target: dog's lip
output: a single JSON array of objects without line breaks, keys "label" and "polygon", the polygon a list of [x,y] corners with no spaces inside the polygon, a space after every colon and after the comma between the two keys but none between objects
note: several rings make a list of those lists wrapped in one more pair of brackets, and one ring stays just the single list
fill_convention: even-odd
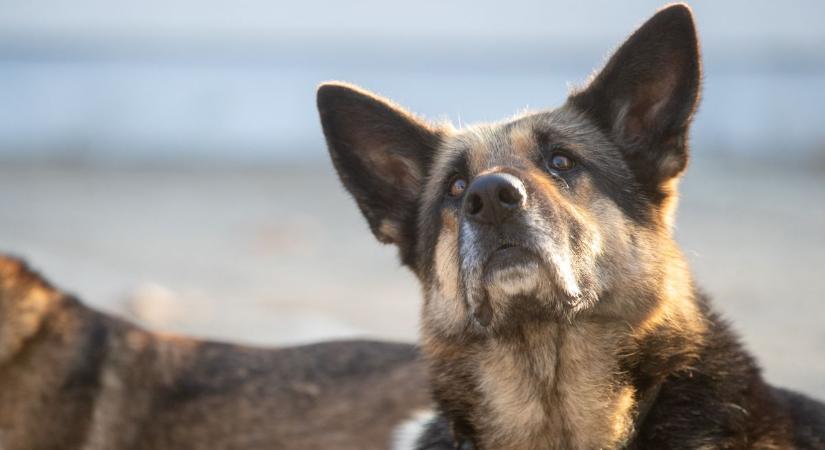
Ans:
[{"label": "dog's lip", "polygon": [[512,243],[504,243],[490,253],[485,264],[485,269],[511,267],[527,263],[534,259],[539,259],[535,253],[525,246]]}]

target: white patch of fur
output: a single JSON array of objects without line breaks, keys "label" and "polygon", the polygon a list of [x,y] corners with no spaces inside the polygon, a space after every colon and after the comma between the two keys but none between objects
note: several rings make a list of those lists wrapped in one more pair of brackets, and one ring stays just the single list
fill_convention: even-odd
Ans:
[{"label": "white patch of fur", "polygon": [[127,298],[127,308],[133,315],[145,323],[156,326],[166,326],[178,320],[188,312],[184,301],[179,294],[163,286],[156,283],[145,283],[134,290]]},{"label": "white patch of fur", "polygon": [[532,211],[526,215],[531,226],[535,230],[532,234],[538,239],[538,246],[544,250],[541,256],[547,259],[562,288],[569,297],[574,298],[579,298],[582,294],[582,290],[579,285],[579,282],[573,268],[573,259],[567,246],[562,246],[558,244],[559,238],[557,230],[553,229],[539,213]]},{"label": "white patch of fur", "polygon": [[435,418],[435,413],[431,410],[423,410],[415,412],[412,418],[399,425],[394,431],[393,436],[393,443],[392,450],[415,450],[417,442],[420,437],[424,432],[426,428]]},{"label": "white patch of fur", "polygon": [[544,246],[549,247],[554,249],[549,251],[550,259],[562,283],[562,287],[567,295],[573,298],[579,298],[582,292],[579,286],[578,281],[574,272],[571,255],[566,248],[560,248],[551,240],[547,239]]},{"label": "white patch of fur", "polygon": [[461,226],[460,246],[461,272],[467,303],[474,314],[484,301],[483,263],[475,245],[477,239],[475,230],[471,224],[465,221]]},{"label": "white patch of fur", "polygon": [[479,255],[474,243],[477,239],[475,230],[469,222],[463,221],[461,225],[461,257],[462,269],[466,271],[471,270],[475,267],[480,266],[482,261],[480,261]]},{"label": "white patch of fur", "polygon": [[518,295],[527,294],[535,290],[540,283],[540,277],[541,271],[538,262],[531,261],[522,265],[504,268],[495,271],[488,279],[488,291],[494,291],[498,294],[510,297]]}]

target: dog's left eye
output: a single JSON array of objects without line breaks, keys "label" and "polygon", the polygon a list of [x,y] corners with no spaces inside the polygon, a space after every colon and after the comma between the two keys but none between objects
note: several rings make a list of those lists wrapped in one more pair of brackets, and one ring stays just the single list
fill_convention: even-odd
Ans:
[{"label": "dog's left eye", "polygon": [[463,178],[457,176],[452,178],[450,182],[449,195],[454,198],[460,197],[464,192],[466,190],[467,184],[466,180]]},{"label": "dog's left eye", "polygon": [[554,153],[550,158],[547,164],[550,169],[561,172],[568,171],[572,169],[576,166],[576,162],[570,157],[562,153]]}]

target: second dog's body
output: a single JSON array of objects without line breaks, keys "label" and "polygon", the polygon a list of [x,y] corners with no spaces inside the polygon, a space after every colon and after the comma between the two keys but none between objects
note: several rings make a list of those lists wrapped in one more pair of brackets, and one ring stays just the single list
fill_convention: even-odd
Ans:
[{"label": "second dog's body", "polygon": [[19,261],[0,256],[0,447],[4,450],[63,449],[106,450],[131,449],[178,449],[385,450],[390,444],[392,428],[414,409],[429,405],[425,371],[412,345],[362,341],[329,343],[278,349],[255,348],[151,333],[128,323],[91,310],[72,297],[54,289]]}]

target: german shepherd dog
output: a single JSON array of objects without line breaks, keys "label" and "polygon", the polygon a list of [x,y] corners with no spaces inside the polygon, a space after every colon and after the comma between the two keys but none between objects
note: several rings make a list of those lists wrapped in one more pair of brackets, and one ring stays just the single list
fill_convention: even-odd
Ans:
[{"label": "german shepherd dog", "polygon": [[348,84],[328,83],[318,88],[318,107],[331,158],[346,188],[353,196],[378,241],[397,245],[402,263],[415,273],[423,286],[422,351],[429,363],[431,389],[438,406],[436,416],[422,421],[424,430],[398,448],[441,449],[594,449],[627,448],[664,449],[825,448],[825,406],[803,396],[766,385],[755,362],[697,288],[672,234],[678,180],[688,164],[688,130],[700,96],[701,68],[699,47],[691,11],[683,4],[663,8],[627,39],[595,77],[557,109],[523,114],[506,121],[463,128],[425,122],[388,101]]},{"label": "german shepherd dog", "polygon": [[0,256],[0,450],[68,449],[101,450],[261,449],[274,450],[385,450],[391,442],[393,428],[407,417],[410,409],[430,406],[425,368],[412,345],[358,341],[337,342],[279,349],[254,348],[151,333],[128,323],[91,310],[72,297],[53,288],[18,260]]}]

